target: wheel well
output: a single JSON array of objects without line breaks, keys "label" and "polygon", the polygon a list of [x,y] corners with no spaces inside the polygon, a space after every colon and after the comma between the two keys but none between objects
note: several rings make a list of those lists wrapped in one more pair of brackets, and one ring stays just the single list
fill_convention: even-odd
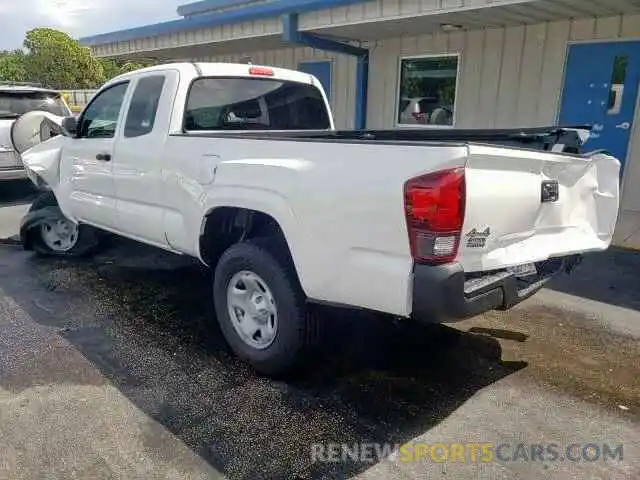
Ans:
[{"label": "wheel well", "polygon": [[202,260],[211,268],[215,267],[220,257],[230,246],[241,241],[253,238],[275,238],[279,239],[288,256],[288,260],[292,261],[292,257],[284,234],[279,224],[272,216],[260,211],[235,207],[218,207],[207,214],[204,228],[200,237],[200,251]]}]

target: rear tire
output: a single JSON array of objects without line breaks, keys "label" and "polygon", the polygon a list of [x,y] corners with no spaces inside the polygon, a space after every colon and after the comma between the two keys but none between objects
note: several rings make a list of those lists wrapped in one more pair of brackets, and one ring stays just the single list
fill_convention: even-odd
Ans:
[{"label": "rear tire", "polygon": [[280,376],[291,372],[301,366],[304,355],[315,338],[313,334],[318,331],[308,310],[305,296],[299,284],[296,272],[287,250],[275,239],[254,239],[231,246],[221,257],[215,269],[213,287],[214,301],[217,318],[224,336],[231,348],[237,356],[248,363],[258,372],[272,376]]}]

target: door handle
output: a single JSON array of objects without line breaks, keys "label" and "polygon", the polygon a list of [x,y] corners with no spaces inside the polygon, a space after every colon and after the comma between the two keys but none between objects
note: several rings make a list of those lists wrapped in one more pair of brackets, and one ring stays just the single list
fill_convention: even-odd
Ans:
[{"label": "door handle", "polygon": [[630,123],[628,122],[623,122],[617,125],[616,124],[616,128],[625,129],[623,130],[628,130],[630,127]]},{"label": "door handle", "polygon": [[107,153],[100,153],[96,155],[96,160],[103,161],[107,161],[107,162],[111,160],[111,155]]}]

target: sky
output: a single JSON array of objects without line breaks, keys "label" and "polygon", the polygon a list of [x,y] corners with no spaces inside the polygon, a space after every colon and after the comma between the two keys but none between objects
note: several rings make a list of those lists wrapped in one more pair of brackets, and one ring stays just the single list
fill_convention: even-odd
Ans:
[{"label": "sky", "polygon": [[176,12],[178,6],[187,3],[192,3],[193,0],[0,0],[0,50],[20,48],[26,31],[38,27],[47,27],[59,29],[76,38],[128,28],[179,18]]}]

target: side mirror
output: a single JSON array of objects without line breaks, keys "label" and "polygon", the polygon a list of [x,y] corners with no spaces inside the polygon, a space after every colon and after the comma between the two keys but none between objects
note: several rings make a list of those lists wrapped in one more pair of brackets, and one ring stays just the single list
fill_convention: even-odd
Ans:
[{"label": "side mirror", "polygon": [[74,116],[70,116],[64,118],[61,125],[63,134],[69,137],[76,137],[78,133],[78,124],[77,120]]}]

